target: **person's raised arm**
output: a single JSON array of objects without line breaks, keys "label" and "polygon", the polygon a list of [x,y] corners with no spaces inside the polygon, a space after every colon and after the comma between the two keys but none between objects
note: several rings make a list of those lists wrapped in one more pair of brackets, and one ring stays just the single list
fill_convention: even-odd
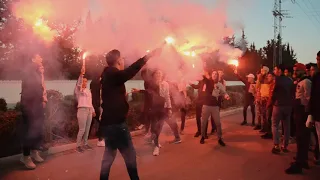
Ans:
[{"label": "person's raised arm", "polygon": [[115,72],[113,77],[112,80],[113,81],[117,84],[123,84],[127,81],[131,79],[139,72],[149,59],[161,52],[161,49],[156,49],[149,54],[141,58],[132,64],[127,68],[126,69]]},{"label": "person's raised arm", "polygon": [[76,95],[77,97],[80,92],[82,88],[84,73],[85,75],[85,69],[86,68],[82,67],[80,75],[76,84],[76,86],[74,90],[75,95]]}]

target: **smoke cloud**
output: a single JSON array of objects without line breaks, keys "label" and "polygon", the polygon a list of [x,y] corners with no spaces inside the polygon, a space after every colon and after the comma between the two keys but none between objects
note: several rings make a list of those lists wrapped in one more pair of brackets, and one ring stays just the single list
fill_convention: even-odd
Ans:
[{"label": "smoke cloud", "polygon": [[[233,48],[227,45],[223,44],[223,37],[230,36],[235,33],[231,28],[226,27],[227,19],[227,6],[233,1],[221,0],[216,1],[213,8],[208,8],[201,4],[194,1],[182,0],[75,0],[24,0],[15,4],[14,8],[15,16],[21,18],[28,24],[32,26],[38,18],[43,18],[49,21],[52,21],[69,24],[80,19],[84,20],[81,26],[75,33],[74,38],[74,44],[79,47],[88,51],[92,54],[103,54],[113,49],[120,49],[128,64],[145,55],[147,51],[162,46],[165,38],[169,36],[175,38],[175,43],[171,45],[165,45],[161,56],[153,59],[148,65],[151,68],[156,68],[164,71],[167,77],[174,80],[177,76],[177,72],[182,72],[186,80],[196,80],[201,74],[203,68],[201,54],[213,52],[219,50],[220,61],[226,62],[230,59],[237,58],[242,54],[241,50]],[[42,38],[49,43],[53,35],[45,29],[41,29],[38,33],[40,38]],[[90,9],[90,16],[87,15]]]}]

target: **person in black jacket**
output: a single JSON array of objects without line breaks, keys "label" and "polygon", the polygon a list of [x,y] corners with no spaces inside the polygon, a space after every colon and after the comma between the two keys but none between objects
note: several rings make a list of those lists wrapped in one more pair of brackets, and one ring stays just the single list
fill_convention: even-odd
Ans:
[{"label": "person in black jacket", "polygon": [[109,179],[110,169],[115,158],[117,150],[119,150],[123,157],[127,166],[127,170],[131,180],[139,180],[138,171],[137,172],[136,154],[128,127],[127,128],[126,120],[129,109],[129,105],[126,98],[126,93],[125,82],[126,82],[135,76],[151,57],[161,52],[159,48],[147,55],[141,58],[124,70],[124,61],[119,50],[112,50],[106,55],[106,59],[108,66],[104,70],[102,74],[101,85],[102,83],[102,107],[103,111],[101,121],[101,128],[105,141],[106,146],[101,167],[100,179],[105,180]]},{"label": "person in black jacket", "polygon": [[35,169],[36,165],[33,163],[32,159],[39,163],[44,161],[42,157],[40,157],[39,152],[40,147],[42,142],[43,135],[42,128],[43,130],[45,116],[44,115],[44,108],[47,102],[46,89],[44,83],[44,69],[42,65],[42,59],[37,53],[30,61],[29,59],[24,67],[24,72],[22,82],[21,102],[22,110],[22,126],[23,130],[22,139],[23,155],[20,160],[29,169]]},{"label": "person in black jacket", "polygon": [[148,136],[151,136],[149,132],[150,132],[150,125],[151,125],[149,113],[150,111],[151,98],[149,93],[148,92],[149,88],[150,88],[151,78],[148,77],[148,70],[149,69],[145,68],[141,70],[141,76],[144,82],[144,90],[139,90],[135,88],[132,89],[132,92],[138,92],[143,94],[144,96],[144,101],[143,110],[140,119],[140,123],[145,126],[144,127],[146,132],[144,133],[147,135],[145,135],[147,139],[151,137]]},{"label": "person in black jacket", "polygon": [[[284,65],[279,65],[274,68],[274,74],[277,76],[275,80],[275,84],[273,92],[271,96],[271,100],[268,102],[267,107],[273,107],[272,114],[272,129],[274,145],[272,152],[276,154],[280,153],[282,148],[282,152],[288,152],[287,148],[289,143],[290,133],[290,118],[292,110],[292,104],[294,97],[294,91],[293,89],[294,85],[292,80],[284,75],[284,71],[285,69]],[[280,148],[279,125],[282,120],[284,127],[284,139],[282,147]]]},{"label": "person in black jacket", "polygon": [[[194,137],[199,137],[201,134],[201,123],[202,109],[205,98],[205,92],[203,89],[204,85],[204,81],[203,79],[199,81],[198,84],[190,84],[191,87],[195,89],[197,89],[198,93],[196,101],[196,115],[197,131]],[[215,132],[216,130],[216,126],[212,116],[210,117],[212,128],[211,132]],[[205,77],[209,79],[211,79],[210,75],[209,75],[210,73],[206,71],[203,78]],[[208,139],[208,135],[206,133],[205,138],[206,139]],[[206,131],[207,133],[207,130]]]},{"label": "person in black jacket", "polygon": [[97,146],[100,147],[104,147],[105,145],[101,132],[100,120],[101,110],[100,112],[101,102],[101,82],[100,84],[101,76],[100,78],[101,73],[99,73],[95,75],[90,84],[90,88],[92,96],[92,104],[94,108],[96,115],[94,118],[94,123],[92,123],[91,128],[92,128],[94,124],[96,124],[98,125],[94,127],[98,127],[96,134],[97,134],[98,140]]},{"label": "person in black jacket", "polygon": [[[317,72],[312,78],[312,83],[310,100],[309,109],[309,115],[306,124],[307,127],[311,127],[313,123],[315,126],[318,138],[317,139],[318,141],[316,149],[315,159],[315,163],[319,165],[320,163],[319,151],[320,145],[320,114],[319,107],[318,103],[320,102],[320,93],[319,95],[320,89],[320,72]],[[317,62],[318,69],[320,69],[320,51],[319,51],[316,58]]]},{"label": "person in black jacket", "polygon": [[243,115],[244,120],[243,121],[241,124],[242,125],[246,125],[247,123],[247,110],[250,105],[252,116],[252,126],[255,126],[255,80],[254,82],[255,76],[252,74],[247,75],[247,79],[245,79],[238,74],[237,70],[236,69],[234,73],[235,73],[241,82],[242,81],[245,85],[245,93],[244,100]]}]

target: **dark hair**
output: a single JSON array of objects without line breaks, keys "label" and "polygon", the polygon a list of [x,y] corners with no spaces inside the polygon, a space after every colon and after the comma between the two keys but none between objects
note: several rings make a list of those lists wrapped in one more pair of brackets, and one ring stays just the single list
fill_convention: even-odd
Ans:
[{"label": "dark hair", "polygon": [[320,58],[320,50],[317,54],[317,56],[319,56]]},{"label": "dark hair", "polygon": [[310,69],[312,65],[313,64],[310,63],[306,64],[306,69],[309,70],[310,70]]},{"label": "dark hair", "polygon": [[112,50],[106,54],[106,61],[109,66],[114,66],[117,62],[118,58],[119,60],[120,55],[121,55],[119,50],[113,49],[115,50]]},{"label": "dark hair", "polygon": [[282,71],[283,72],[284,72],[286,68],[284,64],[280,64],[276,66],[276,67]]},{"label": "dark hair", "polygon": [[212,73],[215,72],[216,72],[217,78],[216,80],[212,79],[215,83],[219,82],[219,78],[220,80],[218,70],[213,70],[213,72],[212,70],[210,75],[212,78]]}]

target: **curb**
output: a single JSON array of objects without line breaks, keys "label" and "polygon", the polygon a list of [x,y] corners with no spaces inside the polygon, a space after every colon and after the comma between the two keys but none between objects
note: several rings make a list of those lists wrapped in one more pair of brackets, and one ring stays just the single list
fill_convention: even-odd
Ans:
[{"label": "curb", "polygon": [[[50,147],[46,153],[49,155],[57,154],[66,151],[71,150],[76,148],[76,143],[70,143],[72,144],[68,144],[52,147]],[[241,110],[244,108],[234,108],[236,109],[227,110],[220,113],[221,118],[222,117],[225,117],[231,115],[236,114],[243,111]],[[2,164],[9,161],[14,161],[12,160],[18,161],[22,154],[17,154],[19,155],[16,155],[0,158],[0,168]],[[143,130],[136,130],[138,131],[134,131],[130,132],[131,136],[133,137],[141,135],[146,131]],[[190,120],[195,118],[191,118],[186,120],[186,125],[190,125],[191,124],[196,122]],[[89,139],[89,144],[95,144],[97,143],[97,139],[91,139],[90,141]]]}]

